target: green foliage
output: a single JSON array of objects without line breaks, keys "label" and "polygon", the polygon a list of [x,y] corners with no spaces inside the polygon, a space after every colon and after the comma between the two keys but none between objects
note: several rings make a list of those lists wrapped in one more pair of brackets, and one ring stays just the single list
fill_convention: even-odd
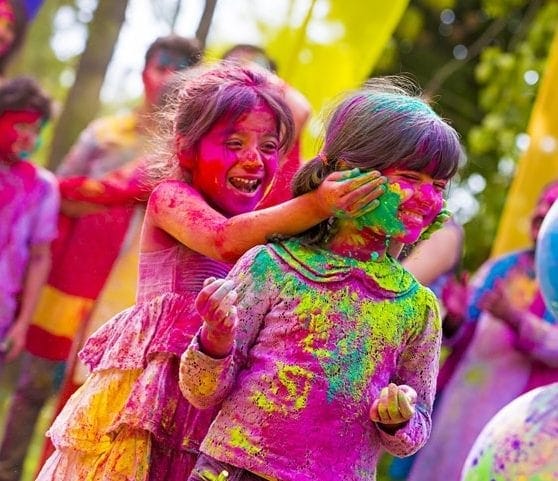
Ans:
[{"label": "green foliage", "polygon": [[32,75],[39,79],[42,86],[58,101],[63,101],[69,83],[61,82],[61,78],[73,75],[78,58],[76,57],[62,59],[57,56],[52,46],[53,37],[56,31],[55,20],[61,8],[68,8],[75,12],[76,22],[80,23],[79,8],[74,0],[45,0],[37,17],[30,26],[25,42],[21,51],[9,67],[9,77],[22,74]]},{"label": "green foliage", "polygon": [[[457,209],[458,218],[466,221],[465,268],[475,270],[489,255],[513,172],[513,166],[521,153],[517,146],[518,135],[525,132],[558,18],[558,3],[535,0],[463,0],[452,2],[429,0],[413,0],[405,13],[374,74],[410,72],[434,102],[435,109],[452,123],[460,133],[467,153],[467,161],[453,185],[455,192],[465,193],[476,202],[477,210]],[[463,61],[454,58],[454,49],[458,44],[467,47],[467,56]],[[455,17],[453,22],[442,23],[440,14],[443,9],[450,9]],[[480,175],[486,183],[486,189],[473,188],[470,179]],[[423,29],[416,35],[418,24]]]},{"label": "green foliage", "polygon": [[507,14],[512,10],[518,7],[524,6],[526,2],[523,0],[483,0],[482,5],[484,10],[490,17],[495,18],[500,17]]},{"label": "green foliage", "polygon": [[[526,38],[518,43],[514,51],[506,51],[500,46],[493,46],[484,51],[475,72],[477,81],[481,87],[480,96],[480,104],[486,114],[481,124],[471,130],[468,140],[471,154],[493,154],[499,158],[505,156],[518,157],[519,152],[515,144],[517,134],[525,130],[536,94],[540,78],[543,74],[549,48],[558,18],[558,4],[550,3],[539,11]],[[528,82],[529,74],[533,80]]]},{"label": "green foliage", "polygon": [[421,4],[427,8],[435,12],[439,12],[445,9],[451,9],[455,8],[456,4],[456,0],[421,0]]},{"label": "green foliage", "polygon": [[[544,69],[550,47],[558,19],[558,5],[551,2],[541,7],[531,19],[527,19],[520,33],[527,32],[524,37],[514,39],[510,46],[502,43],[494,45],[484,50],[475,69],[475,76],[479,89],[479,103],[484,115],[481,121],[468,132],[467,139],[470,162],[464,172],[465,176],[474,172],[480,173],[487,179],[488,187],[477,199],[482,208],[466,227],[468,252],[466,260],[475,265],[482,260],[475,257],[473,249],[481,248],[488,255],[490,244],[480,244],[477,238],[479,232],[487,233],[492,241],[498,226],[498,222],[512,176],[499,169],[502,159],[508,159],[517,164],[521,151],[517,145],[518,135],[526,131],[530,115]],[[530,77],[539,81],[527,81]]]}]

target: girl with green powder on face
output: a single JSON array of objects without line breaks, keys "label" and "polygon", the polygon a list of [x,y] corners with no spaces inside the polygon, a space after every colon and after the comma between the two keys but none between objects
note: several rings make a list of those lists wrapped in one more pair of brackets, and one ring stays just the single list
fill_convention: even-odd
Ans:
[{"label": "girl with green powder on face", "polygon": [[431,424],[430,415],[435,388],[441,332],[441,324],[435,296],[388,254],[389,244],[415,242],[441,211],[445,186],[457,169],[461,151],[457,133],[424,102],[390,79],[376,79],[340,102],[328,122],[322,153],[301,169],[294,182],[296,196],[316,189],[331,171],[338,169],[378,170],[387,177],[388,187],[380,207],[357,219],[331,219],[298,236],[254,248],[242,257],[225,280],[208,279],[195,304],[205,322],[181,358],[180,387],[187,399],[197,407],[208,408],[224,402],[201,447],[202,454],[189,480],[205,480],[229,473],[233,480],[330,481],[374,480],[377,461],[382,448],[400,457],[414,453],[428,440]]}]

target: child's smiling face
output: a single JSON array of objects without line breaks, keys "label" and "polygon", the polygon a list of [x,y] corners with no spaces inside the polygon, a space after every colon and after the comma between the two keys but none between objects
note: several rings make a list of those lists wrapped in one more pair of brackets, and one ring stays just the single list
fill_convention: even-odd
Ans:
[{"label": "child's smiling face", "polygon": [[358,227],[369,229],[377,235],[381,236],[390,237],[403,243],[413,243],[418,239],[423,230],[432,223],[443,207],[443,193],[447,184],[446,180],[433,179],[430,175],[410,170],[391,168],[382,173],[387,177],[387,191],[379,198],[380,206],[363,217],[356,220]]},{"label": "child's smiling face", "polygon": [[417,241],[423,230],[429,226],[440,212],[444,204],[443,195],[448,180],[433,179],[429,174],[409,170],[393,168],[385,172],[390,189],[399,191],[401,195],[401,202],[398,209],[397,216],[403,226],[404,233],[393,237],[399,241],[405,243],[412,243]]},{"label": "child's smiling face", "polygon": [[236,121],[231,123],[229,119],[221,119],[201,138],[197,150],[197,158],[191,163],[192,185],[213,205],[224,214],[232,216],[253,210],[266,192],[277,170],[279,159],[279,148],[278,127],[275,115],[266,103],[260,102],[251,110],[240,116]]}]

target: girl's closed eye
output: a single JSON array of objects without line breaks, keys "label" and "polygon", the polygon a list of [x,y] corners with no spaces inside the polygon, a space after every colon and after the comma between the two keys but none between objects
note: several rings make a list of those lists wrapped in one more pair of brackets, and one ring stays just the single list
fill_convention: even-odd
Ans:
[{"label": "girl's closed eye", "polygon": [[421,180],[421,176],[419,173],[411,171],[407,171],[405,172],[401,172],[395,175],[396,179],[397,177],[399,178],[414,181],[419,181]]},{"label": "girl's closed eye", "polygon": [[270,140],[263,143],[262,144],[260,148],[264,153],[268,154],[272,154],[276,153],[279,149],[278,142],[274,140]]},{"label": "girl's closed eye", "polygon": [[243,142],[239,139],[229,139],[225,141],[225,143],[226,147],[230,150],[238,150],[242,148],[243,144]]}]

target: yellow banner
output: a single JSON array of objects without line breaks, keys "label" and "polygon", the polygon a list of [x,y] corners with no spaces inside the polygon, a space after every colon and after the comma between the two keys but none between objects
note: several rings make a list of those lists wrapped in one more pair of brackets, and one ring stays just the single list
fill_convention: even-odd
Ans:
[{"label": "yellow banner", "polygon": [[[327,14],[319,8],[319,3],[314,0],[309,3],[302,23],[293,29],[287,22],[285,27],[275,34],[265,47],[278,64],[278,74],[307,97],[311,104],[315,114],[319,113],[327,103],[346,90],[356,88],[370,76],[379,58],[408,5],[408,0],[394,0],[387,2],[380,0],[330,0]],[[303,145],[304,158],[315,155],[317,151],[316,139],[320,137],[320,122],[310,124],[306,130]]]},{"label": "yellow banner", "polygon": [[532,112],[527,133],[530,137],[530,145],[520,160],[508,194],[495,241],[493,247],[492,255],[497,256],[507,252],[532,245],[529,233],[530,216],[539,194],[543,187],[551,181],[558,179],[558,30],[554,37],[545,71]]}]

